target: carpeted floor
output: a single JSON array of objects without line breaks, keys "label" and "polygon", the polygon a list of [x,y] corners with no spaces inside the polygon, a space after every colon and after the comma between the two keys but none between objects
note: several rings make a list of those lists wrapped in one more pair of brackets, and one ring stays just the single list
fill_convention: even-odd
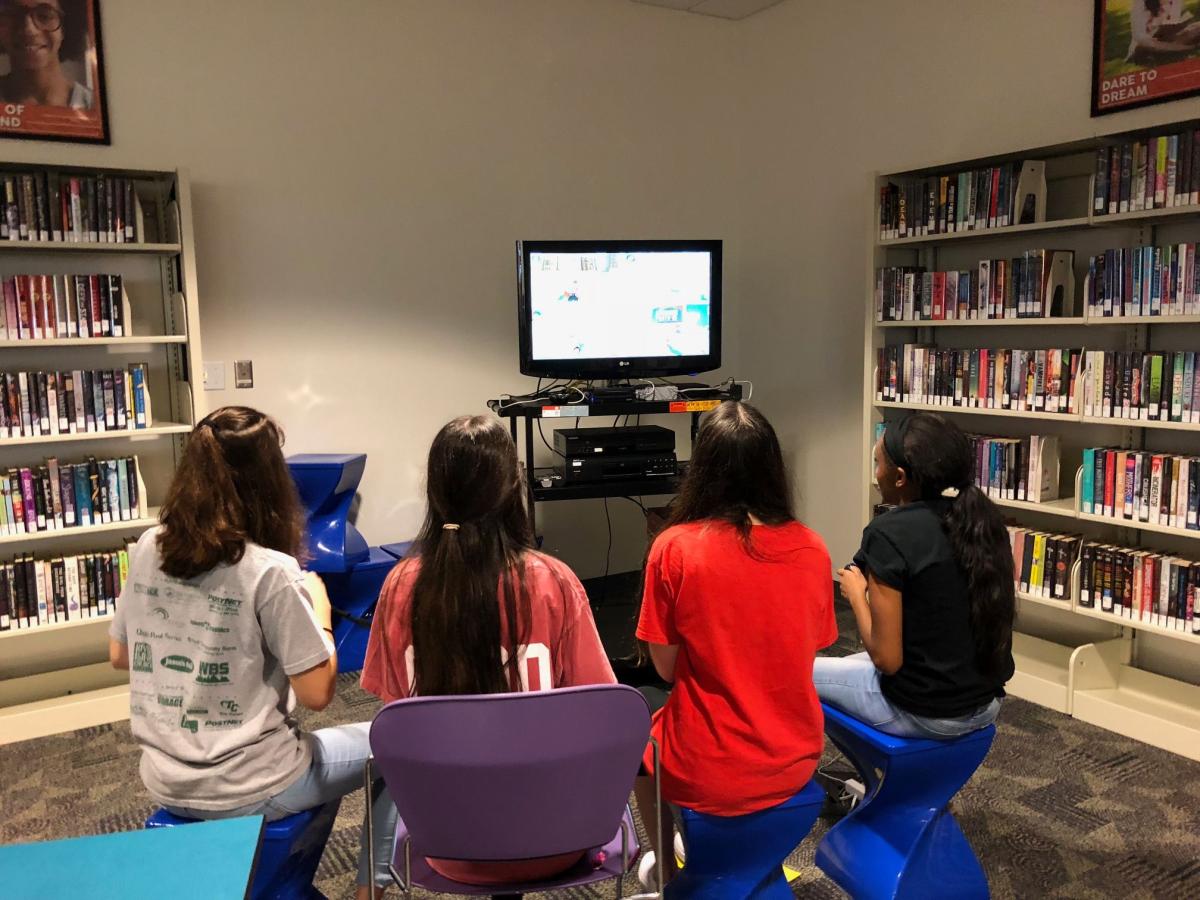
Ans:
[{"label": "carpeted floor", "polygon": [[[1014,698],[1006,703],[995,743],[987,760],[953,803],[955,814],[987,870],[993,898],[1122,898],[1126,900],[1189,900],[1200,896],[1200,765]],[[0,748],[0,770],[3,780],[0,844],[137,829],[153,807],[137,775],[138,752],[131,741],[127,723],[119,723]],[[318,885],[332,900],[351,897],[362,812],[361,797],[350,796],[344,802],[319,872]],[[337,699],[322,713],[303,716],[307,728],[370,719],[378,702],[358,688],[354,674],[340,677]],[[828,823],[821,821],[790,859],[801,874],[792,887],[799,898],[836,898],[844,895],[812,865],[813,852]],[[627,640],[632,607],[612,602],[597,617],[610,650]],[[838,654],[855,650],[852,625],[844,608]],[[602,891],[579,890],[568,897],[612,896],[607,887]],[[613,588],[609,595],[614,600],[629,594]]]}]

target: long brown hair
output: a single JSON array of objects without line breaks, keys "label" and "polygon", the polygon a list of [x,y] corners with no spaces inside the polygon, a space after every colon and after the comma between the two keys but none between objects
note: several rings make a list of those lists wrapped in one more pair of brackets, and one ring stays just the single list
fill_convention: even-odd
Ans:
[{"label": "long brown hair", "polygon": [[[459,417],[443,427],[433,441],[428,456],[427,482],[428,510],[418,541],[420,568],[413,589],[411,612],[414,661],[414,692],[421,695],[477,694],[513,691],[520,689],[518,652],[528,628],[530,600],[524,587],[524,555],[535,547],[526,501],[526,487],[512,438],[498,419],[488,416]],[[502,663],[501,605],[508,625],[508,639],[502,643],[508,659]]]},{"label": "long brown hair", "polygon": [[247,541],[294,556],[301,554],[304,519],[296,489],[282,454],[283,432],[269,416],[248,407],[230,406],[211,413],[193,429],[163,504],[157,541],[164,573],[179,578],[193,578],[223,563],[230,564],[241,560]]},{"label": "long brown hair", "polygon": [[794,520],[790,487],[779,443],[774,429],[758,409],[744,402],[726,401],[704,417],[698,432],[690,463],[668,521],[668,526],[707,520],[723,521],[735,527],[750,550],[751,514],[767,525],[780,525]]}]

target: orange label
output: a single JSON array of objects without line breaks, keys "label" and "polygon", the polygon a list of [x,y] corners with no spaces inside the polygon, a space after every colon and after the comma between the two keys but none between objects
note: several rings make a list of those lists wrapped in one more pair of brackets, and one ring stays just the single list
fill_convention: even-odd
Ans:
[{"label": "orange label", "polygon": [[706,399],[708,400],[684,401],[675,401],[670,403],[669,410],[672,413],[681,413],[704,412],[717,408],[722,401],[715,399]]}]

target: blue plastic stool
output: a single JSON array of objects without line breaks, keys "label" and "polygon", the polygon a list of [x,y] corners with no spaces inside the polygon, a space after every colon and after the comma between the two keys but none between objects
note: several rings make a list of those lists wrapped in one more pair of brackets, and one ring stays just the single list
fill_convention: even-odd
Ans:
[{"label": "blue plastic stool", "polygon": [[358,562],[347,572],[325,574],[323,578],[334,612],[333,628],[335,645],[337,649],[339,673],[362,670],[372,621],[382,586],[389,572],[397,563],[397,558],[378,547],[370,547],[366,559]]},{"label": "blue plastic stool", "polygon": [[899,900],[939,898],[966,900],[989,897],[987,878],[969,843],[946,806],[984,760],[996,735],[994,725],[952,740],[905,739],[884,734],[824,703],[825,732],[865,778],[866,794],[863,801],[825,835],[816,852],[816,865],[856,900]]},{"label": "blue plastic stool", "polygon": [[792,894],[782,870],[783,862],[811,830],[825,799],[825,792],[811,780],[800,792],[777,806],[741,816],[723,817],[681,809],[680,815],[686,853],[685,867],[667,887],[665,896],[670,900],[710,900],[791,898]]},{"label": "blue plastic stool", "polygon": [[[325,900],[325,895],[312,884],[341,802],[340,798],[324,805],[266,824],[251,887],[250,900]],[[145,828],[168,827],[191,824],[199,820],[181,818],[160,807],[145,822]]]}]

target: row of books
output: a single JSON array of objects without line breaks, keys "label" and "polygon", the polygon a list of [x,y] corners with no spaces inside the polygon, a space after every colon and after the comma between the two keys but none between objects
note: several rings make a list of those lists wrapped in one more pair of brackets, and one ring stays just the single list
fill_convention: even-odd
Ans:
[{"label": "row of books", "polygon": [[1189,530],[1200,530],[1200,458],[1144,451],[1107,448],[1088,448],[1083,451],[1080,508],[1086,514]]},{"label": "row of books", "polygon": [[1174,207],[1200,203],[1200,128],[1102,148],[1097,152],[1093,194],[1093,214],[1102,215]]},{"label": "row of books", "polygon": [[25,274],[3,279],[4,304],[0,311],[0,334],[11,340],[36,340],[62,338],[119,337],[131,335],[129,304],[120,275],[104,274],[80,275]]},{"label": "row of books", "polygon": [[1069,601],[1071,590],[1071,570],[1078,552],[1081,539],[1078,535],[1053,534],[1010,525],[1008,529],[1012,550],[1014,569],[1014,587],[1021,593],[1042,598]]},{"label": "row of books", "polygon": [[110,243],[140,242],[144,240],[144,222],[142,209],[133,180],[124,177],[103,175],[79,176],[51,171],[3,175],[3,192],[0,198],[0,239],[40,241]]},{"label": "row of books", "polygon": [[1165,554],[1089,542],[1083,545],[1080,557],[1080,606],[1110,613],[1119,618],[1147,623],[1169,630],[1200,634],[1200,563]]},{"label": "row of books", "polygon": [[1111,418],[1200,424],[1200,352],[1184,351],[1085,351],[1083,364],[1082,405],[1083,415]]},{"label": "row of books", "polygon": [[127,579],[129,554],[132,544],[123,549],[38,560],[31,555],[18,556],[10,563],[0,565],[0,631],[33,629],[53,624],[105,617],[113,614],[118,599]]},{"label": "row of books", "polygon": [[1195,242],[1157,247],[1148,245],[1131,248],[1110,250],[1089,259],[1088,314],[1095,317],[1129,316],[1150,317],[1200,314],[1200,262],[1197,258]]},{"label": "row of books", "polygon": [[877,271],[875,299],[877,321],[901,321],[986,320],[1074,316],[1073,263],[1074,255],[1072,251],[1031,250],[1014,259],[981,260],[975,270],[927,271],[920,267],[886,267]]},{"label": "row of books", "polygon": [[1061,450],[1058,436],[1035,435],[1020,438],[968,435],[974,448],[976,461],[975,482],[992,499],[1040,502],[1057,499],[1059,495],[1060,465]]},{"label": "row of books", "polygon": [[54,456],[41,465],[8,469],[6,475],[0,475],[0,535],[14,535],[85,527],[143,518],[147,515],[145,486],[141,481],[138,458],[134,456],[112,459],[87,458],[83,463],[61,464]]},{"label": "row of books", "polygon": [[12,438],[141,429],[151,427],[152,417],[147,363],[133,363],[127,369],[0,373],[0,438]]},{"label": "row of books", "polygon": [[880,205],[880,239],[887,239],[993,228],[1016,224],[1019,219],[1014,208],[1017,182],[1022,168],[1022,163],[1008,163],[1000,166],[888,183],[881,188]]},{"label": "row of books", "polygon": [[940,348],[921,344],[887,345],[877,350],[876,400],[945,406],[1034,411],[1068,414],[1077,413],[1076,388],[1081,351],[1068,349],[1029,350]]}]

